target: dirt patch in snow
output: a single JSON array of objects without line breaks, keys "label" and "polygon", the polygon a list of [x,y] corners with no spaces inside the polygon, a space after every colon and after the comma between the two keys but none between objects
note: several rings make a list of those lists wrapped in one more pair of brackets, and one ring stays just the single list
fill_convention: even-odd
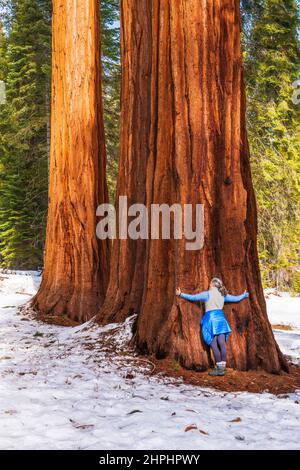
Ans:
[{"label": "dirt patch in snow", "polygon": [[293,327],[290,325],[276,324],[272,324],[272,329],[286,331],[293,331]]},{"label": "dirt patch in snow", "polygon": [[[28,316],[32,320],[40,321],[42,322],[51,325],[67,327],[75,327],[80,325],[80,323],[74,321],[68,318],[63,316],[43,315],[39,314],[33,309],[30,300],[30,302],[19,307],[18,310],[20,314]],[[22,294],[25,295],[27,294]]]},{"label": "dirt patch in snow", "polygon": [[34,319],[50,325],[60,326],[69,327],[75,327],[80,325],[80,323],[74,321],[66,317],[60,316],[34,315]]},{"label": "dirt patch in snow", "polygon": [[155,364],[155,369],[152,374],[171,378],[182,379],[184,383],[204,387],[211,387],[222,391],[231,392],[236,392],[245,391],[253,393],[261,393],[265,392],[277,395],[282,395],[290,393],[300,389],[300,367],[290,365],[290,374],[284,373],[280,375],[270,374],[262,370],[244,372],[228,369],[225,377],[210,377],[207,372],[198,372],[184,369],[176,361],[169,359],[159,360],[151,357],[151,361]]}]

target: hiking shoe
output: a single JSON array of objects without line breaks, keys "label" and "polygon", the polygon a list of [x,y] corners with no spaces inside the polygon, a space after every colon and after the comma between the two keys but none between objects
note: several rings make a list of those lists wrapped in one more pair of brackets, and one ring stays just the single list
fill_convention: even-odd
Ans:
[{"label": "hiking shoe", "polygon": [[225,369],[220,367],[215,367],[212,372],[211,371],[208,375],[213,377],[224,376],[225,376]]}]

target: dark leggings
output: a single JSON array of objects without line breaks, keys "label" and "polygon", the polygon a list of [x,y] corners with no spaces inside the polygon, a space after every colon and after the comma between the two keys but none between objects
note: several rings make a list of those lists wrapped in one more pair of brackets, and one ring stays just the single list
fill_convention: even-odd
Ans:
[{"label": "dark leggings", "polygon": [[211,345],[211,347],[213,351],[216,363],[221,362],[226,362],[227,357],[226,338],[225,334],[222,334],[215,336],[213,341]]}]

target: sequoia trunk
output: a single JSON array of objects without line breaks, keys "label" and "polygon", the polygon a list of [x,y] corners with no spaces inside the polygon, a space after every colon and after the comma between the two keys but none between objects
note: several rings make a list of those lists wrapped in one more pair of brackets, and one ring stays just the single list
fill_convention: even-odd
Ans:
[{"label": "sequoia trunk", "polygon": [[[134,203],[146,203],[146,177],[147,161],[149,153],[149,139],[151,124],[151,70],[152,62],[151,39],[152,33],[151,22],[152,0],[122,0],[121,5],[121,43],[122,65],[121,124],[121,153],[120,157],[116,207],[118,207],[119,196],[128,196],[128,207]],[[104,304],[101,310],[99,318],[103,321],[122,321],[129,315],[136,313],[140,309],[144,286],[146,240],[122,240],[118,238],[113,244],[111,260],[110,281]]]},{"label": "sequoia trunk", "polygon": [[99,204],[107,201],[107,193],[105,175],[106,162],[101,89],[99,4],[97,0],[53,0],[53,52],[52,75],[52,113],[49,206],[46,243],[45,266],[41,287],[33,302],[33,307],[42,315],[65,316],[82,323],[95,315],[103,301],[108,281],[109,245],[105,242],[98,242],[96,235],[96,209]]},{"label": "sequoia trunk", "polygon": [[[119,194],[128,196],[131,201],[145,203],[150,210],[150,204],[203,204],[205,213],[204,248],[197,251],[186,251],[186,240],[116,241],[109,298],[100,314],[101,321],[121,321],[133,312],[138,313],[135,336],[136,345],[140,351],[162,358],[168,356],[180,361],[187,368],[206,369],[211,363],[210,353],[203,343],[199,331],[199,321],[203,313],[200,308],[174,296],[176,286],[189,293],[207,289],[211,278],[216,275],[220,276],[231,293],[238,294],[247,289],[251,297],[240,304],[226,306],[225,311],[233,330],[229,344],[229,366],[242,370],[261,367],[275,374],[288,367],[275,341],[267,316],[260,275],[256,244],[257,222],[255,198],[252,186],[246,128],[242,57],[240,46],[240,23],[239,0],[123,1],[123,80],[122,147],[120,167]],[[132,184],[127,185],[127,177]]]}]

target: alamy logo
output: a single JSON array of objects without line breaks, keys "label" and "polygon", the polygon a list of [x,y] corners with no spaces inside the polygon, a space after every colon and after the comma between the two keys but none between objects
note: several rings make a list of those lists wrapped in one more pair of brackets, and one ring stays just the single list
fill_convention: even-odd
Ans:
[{"label": "alamy logo", "polygon": [[[112,204],[103,204],[98,207],[96,215],[101,218],[96,230],[97,236],[101,240],[118,238],[122,240],[130,239],[135,240],[143,239],[160,240],[185,240],[185,244],[186,250],[191,251],[203,249],[204,243],[204,206],[201,204],[191,205],[193,204],[174,204],[170,206],[166,204],[152,204],[149,208],[142,204],[134,204],[128,207],[128,201],[127,196],[119,196],[118,212]],[[118,214],[118,224],[117,221],[117,212]]]},{"label": "alamy logo", "polygon": [[296,105],[300,104],[300,74],[295,82],[294,81],[292,85],[294,89],[294,91],[292,97],[292,102]]},{"label": "alamy logo", "polygon": [[4,82],[0,80],[0,105],[1,105],[5,104],[6,100],[6,87],[5,82]]}]

